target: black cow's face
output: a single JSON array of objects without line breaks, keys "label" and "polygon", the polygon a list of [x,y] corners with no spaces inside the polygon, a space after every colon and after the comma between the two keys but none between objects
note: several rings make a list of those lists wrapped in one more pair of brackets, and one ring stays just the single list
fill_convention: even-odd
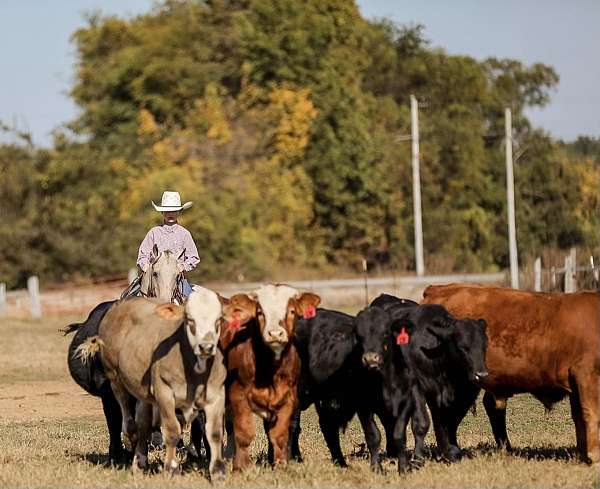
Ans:
[{"label": "black cow's face", "polygon": [[487,346],[486,325],[485,320],[456,320],[454,327],[454,344],[462,360],[466,364],[470,380],[478,382],[487,377],[488,373],[485,363],[485,355]]},{"label": "black cow's face", "polygon": [[361,360],[364,366],[370,369],[378,370],[382,367],[385,355],[388,345],[388,338],[390,334],[389,328],[391,321],[391,317],[384,310],[377,307],[368,307],[356,316],[356,333],[363,352]]}]

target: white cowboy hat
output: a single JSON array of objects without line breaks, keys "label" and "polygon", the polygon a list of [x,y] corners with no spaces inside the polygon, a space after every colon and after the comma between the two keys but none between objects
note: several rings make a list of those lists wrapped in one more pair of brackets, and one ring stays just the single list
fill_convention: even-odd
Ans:
[{"label": "white cowboy hat", "polygon": [[169,191],[165,191],[162,196],[161,205],[156,205],[152,200],[152,203],[156,211],[162,212],[175,211],[179,211],[187,209],[192,206],[192,202],[189,201],[182,205],[180,195],[178,192]]}]

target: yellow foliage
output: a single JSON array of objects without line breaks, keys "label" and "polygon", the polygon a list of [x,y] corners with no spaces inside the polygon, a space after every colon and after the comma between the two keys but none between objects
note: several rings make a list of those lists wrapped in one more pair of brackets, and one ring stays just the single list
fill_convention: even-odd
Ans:
[{"label": "yellow foliage", "polygon": [[197,128],[204,128],[208,137],[215,140],[221,145],[228,143],[231,139],[231,129],[224,110],[223,101],[218,88],[214,83],[210,83],[206,86],[204,97],[195,101],[194,106],[194,110],[189,117],[191,125]]},{"label": "yellow foliage", "polygon": [[145,136],[152,135],[158,132],[159,127],[155,120],[155,119],[151,112],[144,108],[142,108],[138,115],[138,127],[137,132],[139,136]]},{"label": "yellow foliage", "polygon": [[294,90],[285,86],[273,89],[269,95],[270,111],[277,124],[273,135],[275,150],[285,158],[289,159],[301,156],[309,141],[311,124],[317,114],[317,110],[310,99],[310,91],[306,89]]}]

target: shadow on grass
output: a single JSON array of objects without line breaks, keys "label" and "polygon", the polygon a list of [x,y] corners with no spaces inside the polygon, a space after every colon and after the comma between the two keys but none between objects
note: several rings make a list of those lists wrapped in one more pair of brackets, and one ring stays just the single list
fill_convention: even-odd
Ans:
[{"label": "shadow on grass", "polygon": [[[132,455],[126,462],[114,464],[111,464],[106,453],[90,452],[92,453],[82,453],[70,454],[69,458],[76,462],[86,462],[92,465],[100,465],[108,469],[126,470],[131,471]],[[206,477],[208,476],[209,460],[203,456],[193,456],[189,454],[183,449],[178,449],[177,456],[180,462],[179,471],[181,473],[201,472]],[[150,449],[149,454],[150,460],[144,473],[148,475],[153,475],[161,473],[165,456],[165,449]]]},{"label": "shadow on grass", "polygon": [[[529,460],[533,460],[540,461],[544,460],[567,461],[578,461],[576,446],[564,446],[560,447],[550,446],[540,446],[536,447],[528,446],[523,447],[513,448],[510,452],[506,452],[508,455]],[[474,447],[462,449],[463,457],[472,458],[479,456],[496,454],[502,452],[495,444],[487,443],[480,443]]]},{"label": "shadow on grass", "polygon": [[[529,460],[541,461],[546,460],[577,462],[579,461],[576,448],[575,446],[563,446],[559,447],[551,446],[539,446],[537,447],[527,446],[523,447],[513,448],[512,451],[506,453],[511,456]],[[503,452],[494,444],[482,442],[475,446],[461,449],[461,459],[469,459],[489,455],[498,454]],[[348,459],[361,460],[369,459],[370,455],[365,443],[361,443],[354,446],[353,451],[347,455]],[[425,459],[439,461],[444,461],[435,444],[428,444],[425,448]],[[393,461],[396,457],[390,457],[383,451],[381,458]],[[410,459],[413,454],[413,450],[406,450]]]}]

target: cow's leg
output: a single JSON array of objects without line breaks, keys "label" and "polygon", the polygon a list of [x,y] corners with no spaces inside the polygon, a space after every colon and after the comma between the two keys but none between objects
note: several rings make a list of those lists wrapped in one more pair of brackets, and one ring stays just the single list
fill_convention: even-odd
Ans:
[{"label": "cow's leg", "polygon": [[134,457],[132,465],[132,469],[134,472],[140,469],[146,469],[148,457],[148,442],[152,428],[152,404],[139,401],[137,405],[136,410],[135,419],[137,430],[137,440]]},{"label": "cow's leg", "polygon": [[575,425],[576,433],[576,438],[577,452],[580,457],[585,453],[586,447],[586,435],[585,424],[583,417],[579,396],[576,385],[571,381],[572,392],[569,396],[572,418]]},{"label": "cow's leg", "polygon": [[175,399],[172,390],[167,386],[158,382],[154,387],[154,394],[158,406],[160,417],[161,429],[166,447],[166,452],[164,464],[164,470],[172,474],[176,471],[179,465],[176,455],[176,448],[178,443],[181,438],[181,426],[175,412]]},{"label": "cow's leg", "polygon": [[600,464],[599,422],[599,398],[600,392],[598,376],[585,371],[581,372],[574,371],[573,375],[576,385],[581,407],[581,412],[585,428],[585,436],[581,444],[583,450],[579,453],[583,460],[596,465]]},{"label": "cow's leg", "polygon": [[430,407],[438,449],[441,453],[442,457],[451,462],[456,461],[460,455],[460,450],[455,447],[451,446],[448,435],[447,420],[444,418],[442,410],[437,406],[431,404]]},{"label": "cow's leg", "polygon": [[333,463],[344,468],[348,467],[341,450],[339,437],[340,423],[335,412],[331,412],[328,408],[324,407],[322,402],[314,403],[318,414],[319,424],[332,458]]},{"label": "cow's leg", "polygon": [[394,439],[394,432],[396,421],[396,419],[388,413],[381,413],[380,418],[385,431],[386,441],[386,457],[397,457],[397,446]]},{"label": "cow's leg", "polygon": [[364,432],[366,441],[370,454],[371,459],[370,462],[371,469],[377,472],[382,472],[379,450],[380,450],[381,435],[376,425],[374,418],[373,413],[365,410],[360,410],[358,413],[359,419]]},{"label": "cow's leg", "polygon": [[235,442],[234,427],[232,419],[233,414],[232,414],[230,406],[227,406],[225,414],[225,430],[227,437],[226,444],[224,452],[224,459],[230,459],[234,457],[236,452],[235,447]]},{"label": "cow's leg", "polygon": [[270,423],[269,430],[267,434],[270,441],[273,447],[273,463],[276,465],[287,462],[289,457],[289,444],[290,426],[296,405],[296,399],[292,395],[277,411],[274,423]]},{"label": "cow's leg", "polygon": [[414,407],[412,415],[412,420],[411,427],[415,441],[414,460],[415,464],[420,465],[424,462],[425,456],[425,438],[430,426],[430,421],[425,398],[415,389],[413,389],[413,397]]},{"label": "cow's leg", "polygon": [[505,448],[508,452],[512,451],[506,428],[506,398],[500,398],[496,399],[492,393],[485,391],[483,398],[483,404],[489,419],[495,440],[499,448]]},{"label": "cow's leg", "polygon": [[132,445],[135,446],[136,440],[136,430],[135,421],[129,405],[130,399],[130,395],[123,385],[116,379],[111,381],[111,387],[117,401],[121,409],[122,417],[122,430],[128,437]]},{"label": "cow's leg", "polygon": [[210,450],[210,456],[209,471],[212,481],[221,480],[225,478],[225,466],[222,455],[223,429],[223,422],[225,398],[224,387],[221,392],[212,403],[205,405],[204,409],[206,418],[205,427],[206,436]]},{"label": "cow's leg", "polygon": [[254,415],[250,407],[242,389],[237,389],[234,383],[230,388],[230,400],[233,413],[233,420],[235,444],[235,455],[233,463],[233,470],[240,470],[246,467],[250,464],[250,452],[249,447],[255,436],[256,429]]},{"label": "cow's leg", "polygon": [[109,463],[116,464],[125,463],[127,460],[127,451],[123,448],[121,440],[122,420],[122,416],[121,409],[110,386],[110,382],[105,381],[100,390],[102,405],[109,433]]},{"label": "cow's leg", "polygon": [[192,420],[191,425],[191,431],[190,433],[191,439],[196,451],[196,454],[199,458],[202,451],[202,447],[204,447],[206,451],[207,458],[210,459],[210,449],[206,437],[205,432],[206,426],[206,419],[204,411],[199,411],[196,417]]},{"label": "cow's leg", "polygon": [[398,472],[403,473],[407,471],[409,467],[408,455],[406,449],[406,431],[409,419],[410,419],[409,406],[410,402],[402,400],[398,408],[400,412],[395,422],[393,434],[393,438],[396,445],[396,449],[398,461]]},{"label": "cow's leg", "polygon": [[299,438],[301,431],[300,421],[301,413],[301,409],[297,407],[293,416],[290,428],[290,457],[294,459],[298,462],[303,462],[301,452],[299,446]]}]

